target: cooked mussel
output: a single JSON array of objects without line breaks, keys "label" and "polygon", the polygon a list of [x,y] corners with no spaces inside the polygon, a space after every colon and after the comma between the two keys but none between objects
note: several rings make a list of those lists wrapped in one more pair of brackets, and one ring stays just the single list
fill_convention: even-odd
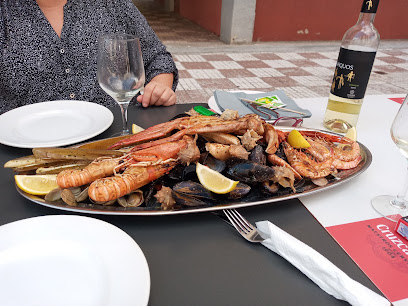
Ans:
[{"label": "cooked mussel", "polygon": [[197,183],[193,181],[182,181],[173,186],[173,191],[184,195],[191,196],[199,198],[211,200],[215,198],[214,197],[212,193],[201,185],[200,183]]},{"label": "cooked mussel", "polygon": [[199,162],[204,165],[208,167],[213,170],[221,173],[226,167],[226,163],[223,161],[215,158],[208,152],[204,152],[206,153],[201,154],[200,160]]},{"label": "cooked mussel", "polygon": [[185,206],[189,206],[193,207],[200,206],[209,206],[209,201],[204,199],[196,198],[198,197],[191,196],[176,192],[173,191],[173,197],[177,204]]},{"label": "cooked mussel", "polygon": [[275,170],[272,168],[252,161],[241,159],[236,158],[232,158],[227,161],[227,170],[226,172],[228,176],[235,180],[246,183],[254,183],[266,181],[272,179],[275,175]]},{"label": "cooked mussel", "polygon": [[256,145],[251,151],[249,156],[249,160],[256,162],[262,165],[266,165],[266,155],[264,149],[261,145]]},{"label": "cooked mussel", "polygon": [[241,183],[238,183],[235,189],[228,194],[228,198],[233,199],[238,199],[242,198],[248,194],[251,190],[251,188],[249,185],[239,182]]},{"label": "cooked mussel", "polygon": [[195,163],[189,165],[188,166],[180,164],[173,168],[168,175],[169,178],[175,181],[181,181],[192,180],[197,179],[196,171],[196,167]]},{"label": "cooked mussel", "polygon": [[183,181],[173,186],[173,197],[176,202],[181,205],[190,206],[205,206],[210,204],[210,201],[214,199],[214,197],[212,193],[206,189],[200,184],[192,181]]}]

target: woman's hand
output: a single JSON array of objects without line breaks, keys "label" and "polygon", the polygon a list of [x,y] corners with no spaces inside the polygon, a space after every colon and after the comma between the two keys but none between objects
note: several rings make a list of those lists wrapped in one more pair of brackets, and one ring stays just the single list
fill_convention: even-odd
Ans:
[{"label": "woman's hand", "polygon": [[138,96],[137,99],[138,102],[142,103],[143,107],[154,106],[170,106],[176,103],[176,93],[172,90],[173,78],[173,74],[160,74],[153,78],[145,87],[143,95]]}]

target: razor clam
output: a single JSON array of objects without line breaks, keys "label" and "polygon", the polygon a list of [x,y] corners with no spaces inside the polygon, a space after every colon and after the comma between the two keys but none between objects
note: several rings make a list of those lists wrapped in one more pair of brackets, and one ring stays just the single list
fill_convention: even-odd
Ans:
[{"label": "razor clam", "polygon": [[124,155],[124,153],[120,151],[114,150],[101,150],[93,149],[71,148],[35,148],[32,150],[35,157],[43,159],[64,160],[94,160],[100,157],[119,157]]},{"label": "razor clam", "polygon": [[40,167],[36,169],[36,174],[57,174],[62,171],[65,170],[82,169],[86,167],[91,162],[87,161],[83,161],[69,162],[63,161],[65,162],[57,162],[44,167]]}]

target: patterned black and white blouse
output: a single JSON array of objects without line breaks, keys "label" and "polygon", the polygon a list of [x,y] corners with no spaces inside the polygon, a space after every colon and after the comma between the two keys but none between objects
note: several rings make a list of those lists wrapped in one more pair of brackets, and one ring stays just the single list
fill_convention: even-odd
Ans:
[{"label": "patterned black and white blouse", "polygon": [[112,106],[116,105],[112,98],[101,89],[96,79],[98,38],[103,33],[120,33],[133,34],[140,38],[146,74],[146,83],[160,73],[173,73],[175,77],[173,87],[175,91],[178,80],[178,72],[171,55],[160,41],[143,16],[130,0],[68,0],[64,8],[64,23],[60,39],[53,29],[34,0],[0,0],[0,113],[4,112],[23,105],[52,100],[82,100],[95,102],[107,106]]}]

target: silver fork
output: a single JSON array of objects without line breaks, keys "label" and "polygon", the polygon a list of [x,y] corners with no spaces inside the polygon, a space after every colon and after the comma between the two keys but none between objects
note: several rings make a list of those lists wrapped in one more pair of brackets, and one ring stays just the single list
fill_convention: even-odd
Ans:
[{"label": "silver fork", "polygon": [[249,222],[240,214],[234,209],[224,209],[223,211],[224,213],[232,224],[236,229],[244,238],[250,242],[257,243],[263,242],[264,240],[260,235],[255,226],[254,226]]}]

